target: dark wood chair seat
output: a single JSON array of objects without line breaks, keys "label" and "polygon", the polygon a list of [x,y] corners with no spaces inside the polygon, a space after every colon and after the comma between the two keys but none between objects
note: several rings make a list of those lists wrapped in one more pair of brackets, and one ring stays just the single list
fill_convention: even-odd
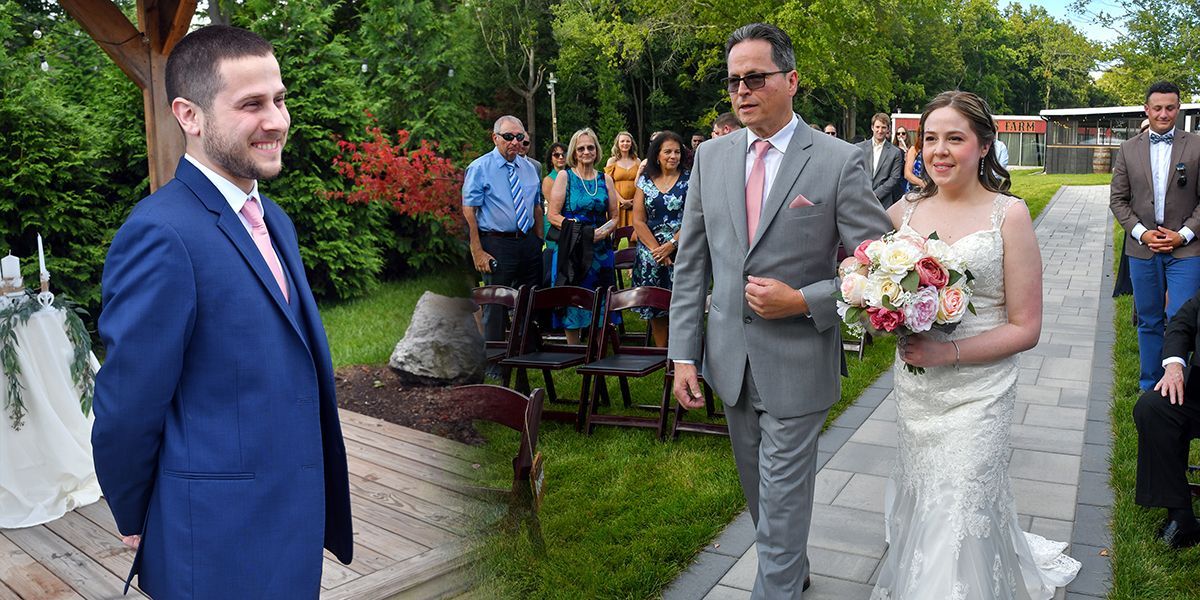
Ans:
[{"label": "dark wood chair seat", "polygon": [[658,406],[644,405],[638,407],[658,411],[658,418],[599,413],[600,399],[607,389],[605,377],[617,377],[620,383],[624,405],[631,408],[631,397],[627,379],[645,377],[667,367],[666,348],[631,345],[624,339],[613,320],[622,311],[636,308],[669,309],[671,292],[663,288],[645,286],[622,290],[610,287],[606,293],[605,310],[599,329],[600,339],[593,358],[577,370],[585,379],[585,396],[591,391],[590,398],[581,399],[580,408],[584,431],[590,434],[595,425],[609,425],[654,428],[660,439],[666,434],[668,405],[662,403]]},{"label": "dark wood chair seat", "polygon": [[506,366],[517,368],[528,368],[560,370],[582,364],[585,360],[585,356],[579,353],[564,351],[534,351],[507,359],[502,363]]}]

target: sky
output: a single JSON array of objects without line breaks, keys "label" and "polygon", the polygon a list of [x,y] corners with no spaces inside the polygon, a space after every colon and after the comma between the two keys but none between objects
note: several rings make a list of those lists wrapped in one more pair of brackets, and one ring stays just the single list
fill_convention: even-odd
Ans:
[{"label": "sky", "polygon": [[[1014,0],[1023,5],[1028,6],[1035,5],[1044,7],[1049,13],[1057,18],[1070,21],[1085,35],[1094,41],[1107,42],[1113,41],[1118,34],[1113,31],[1099,26],[1090,22],[1086,15],[1080,15],[1069,11],[1070,0]],[[1091,0],[1090,10],[1106,10],[1113,13],[1114,0]],[[1000,5],[1005,6],[1008,2],[1001,0]]]}]

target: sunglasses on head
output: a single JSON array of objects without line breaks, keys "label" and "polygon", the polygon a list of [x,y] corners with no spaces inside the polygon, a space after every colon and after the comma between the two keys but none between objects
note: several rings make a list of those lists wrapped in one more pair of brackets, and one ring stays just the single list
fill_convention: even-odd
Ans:
[{"label": "sunglasses on head", "polygon": [[518,141],[524,141],[526,137],[524,133],[498,133],[499,136],[506,141],[513,141],[514,139]]},{"label": "sunglasses on head", "polygon": [[1177,176],[1177,184],[1179,187],[1183,187],[1187,185],[1186,164],[1182,162],[1175,164],[1175,168]]},{"label": "sunglasses on head", "polygon": [[756,90],[762,88],[765,84],[768,76],[776,74],[789,73],[788,69],[779,71],[764,73],[754,73],[741,77],[728,77],[723,79],[728,92],[735,95],[739,90],[743,82],[749,90]]}]

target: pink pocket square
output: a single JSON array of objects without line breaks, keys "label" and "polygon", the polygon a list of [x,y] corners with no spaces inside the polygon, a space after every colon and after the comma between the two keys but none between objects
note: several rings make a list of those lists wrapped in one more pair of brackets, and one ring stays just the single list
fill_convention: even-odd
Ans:
[{"label": "pink pocket square", "polygon": [[806,198],[802,195],[799,195],[789,203],[788,208],[797,208],[802,207],[813,206],[813,203]]}]

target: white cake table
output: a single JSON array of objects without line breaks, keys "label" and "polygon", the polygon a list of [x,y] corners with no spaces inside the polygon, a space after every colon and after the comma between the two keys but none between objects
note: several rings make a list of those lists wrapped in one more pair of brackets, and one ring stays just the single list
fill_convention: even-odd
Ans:
[{"label": "white cake table", "polygon": [[[90,438],[93,419],[91,415],[84,416],[80,407],[80,396],[73,383],[70,367],[73,356],[73,348],[64,330],[65,310],[43,309],[31,316],[27,323],[17,328],[18,358],[21,368],[22,398],[27,412],[21,430],[13,430],[9,411],[3,407],[7,401],[8,379],[0,369],[0,528],[29,527],[57,519],[74,508],[96,502],[101,494],[94,470]],[[91,356],[92,368],[98,369],[98,362]]]}]

